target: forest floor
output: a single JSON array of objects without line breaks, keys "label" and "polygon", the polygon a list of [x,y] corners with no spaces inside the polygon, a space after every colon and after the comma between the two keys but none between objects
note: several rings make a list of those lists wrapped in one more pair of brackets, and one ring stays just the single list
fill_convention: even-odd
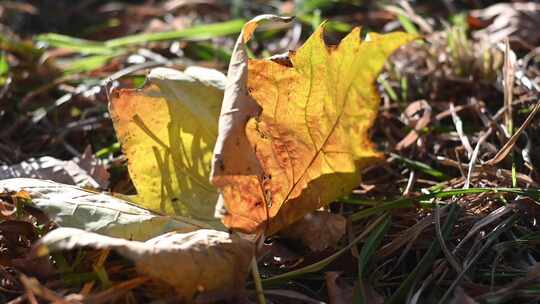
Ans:
[{"label": "forest floor", "polygon": [[[10,178],[8,171],[22,162],[39,166],[41,157],[52,157],[59,161],[73,160],[99,183],[96,189],[125,194],[135,193],[108,111],[107,86],[141,87],[150,68],[165,66],[180,70],[196,65],[226,71],[236,37],[245,21],[256,15],[270,13],[297,16],[292,25],[257,33],[249,45],[254,57],[263,58],[298,48],[322,21],[327,19],[326,42],[335,45],[356,25],[365,32],[405,31],[423,36],[422,42],[407,44],[391,57],[376,82],[382,99],[378,118],[372,130],[372,140],[385,157],[384,164],[366,168],[361,184],[350,195],[329,205],[329,211],[347,218],[347,233],[338,243],[317,252],[277,235],[266,241],[257,261],[268,303],[540,303],[540,230],[536,219],[540,214],[540,63],[540,5],[533,2],[463,1],[217,1],[148,0],[144,1],[0,1],[0,179]],[[57,254],[46,263],[32,263],[29,254],[33,244],[55,224],[43,224],[39,214],[21,218],[18,193],[0,194],[0,303],[103,303],[177,303],[174,292],[156,281],[141,279],[132,262],[113,252],[93,250]],[[257,302],[251,277],[246,284],[246,301]],[[349,250],[340,250],[359,235],[365,235]],[[40,178],[54,179],[54,173],[41,173]],[[92,160],[83,167],[81,159]]]}]

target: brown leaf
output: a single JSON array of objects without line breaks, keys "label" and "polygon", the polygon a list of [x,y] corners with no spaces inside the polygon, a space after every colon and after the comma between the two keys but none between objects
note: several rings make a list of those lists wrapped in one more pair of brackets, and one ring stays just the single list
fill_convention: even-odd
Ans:
[{"label": "brown leaf", "polygon": [[112,249],[134,262],[138,271],[166,284],[172,285],[180,295],[189,301],[198,293],[224,291],[230,296],[242,292],[253,254],[253,244],[233,234],[214,230],[203,229],[188,233],[168,233],[149,240],[145,242],[129,241],[124,239],[109,237],[73,228],[57,228],[46,235],[36,244],[35,251],[39,256],[51,252],[86,247],[97,249]]},{"label": "brown leaf", "polygon": [[326,272],[325,275],[326,289],[327,287],[329,302],[331,304],[344,304],[353,302],[353,287],[342,282],[338,282],[340,274],[337,272]]},{"label": "brown leaf", "polygon": [[[422,129],[429,125],[431,121],[431,114],[432,110],[430,105],[424,100],[420,100],[412,103],[407,107],[404,113],[412,129],[396,146],[396,150],[401,150],[411,145],[416,142],[419,137],[421,133]],[[420,118],[416,118],[419,113],[422,113]]]},{"label": "brown leaf", "polygon": [[89,174],[97,183],[101,189],[108,189],[109,183],[110,175],[105,165],[102,160],[98,159],[92,151],[91,147],[87,146],[83,153],[79,158],[75,160],[79,167]]},{"label": "brown leaf", "polygon": [[305,245],[313,251],[322,251],[331,246],[335,246],[345,233],[346,227],[346,220],[343,216],[325,211],[315,211],[308,214],[303,218],[284,229],[280,234],[285,237],[300,240]]},{"label": "brown leaf", "polygon": [[455,290],[454,293],[454,297],[452,301],[451,300],[451,304],[477,304],[477,302],[475,300],[465,293],[465,292],[462,288],[458,286]]},{"label": "brown leaf", "polygon": [[489,26],[473,35],[478,38],[484,38],[492,43],[497,43],[510,36],[519,39],[522,44],[526,47],[533,48],[540,43],[540,32],[537,30],[540,25],[540,4],[532,1],[528,2],[499,3],[483,9],[477,10],[471,12],[471,17],[484,21],[491,21]]}]

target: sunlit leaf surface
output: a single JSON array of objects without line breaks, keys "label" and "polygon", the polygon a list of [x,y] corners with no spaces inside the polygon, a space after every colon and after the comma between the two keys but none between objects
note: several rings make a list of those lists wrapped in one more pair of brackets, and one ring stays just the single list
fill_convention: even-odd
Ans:
[{"label": "sunlit leaf surface", "polygon": [[214,208],[217,197],[217,191],[208,181],[213,147],[217,134],[217,121],[223,93],[224,76],[215,70],[196,68],[189,69],[184,72],[161,68],[152,71],[148,77],[150,83],[141,90],[118,90],[113,93],[110,109],[116,132],[128,160],[129,172],[138,193],[136,200],[140,205],[155,211],[183,216],[210,223],[215,227],[221,227],[219,221],[214,218]]},{"label": "sunlit leaf surface", "polygon": [[[248,232],[265,230],[271,234],[299,219],[304,215],[351,191],[360,182],[360,170],[380,158],[368,136],[368,132],[375,119],[379,104],[379,97],[373,84],[385,61],[392,52],[416,37],[403,33],[393,33],[385,35],[370,34],[365,41],[361,41],[359,28],[355,29],[335,47],[326,46],[323,39],[324,26],[319,27],[303,46],[290,55],[290,63],[267,60],[251,60],[247,63],[247,77],[240,77],[246,70],[237,69],[239,62],[246,62],[247,57],[242,56],[244,46],[254,29],[254,24],[247,23],[237,48],[229,70],[228,81],[237,80],[235,92],[245,91],[248,97],[226,91],[220,125],[220,135],[215,153],[213,182],[222,189],[224,203],[227,211],[223,220],[226,226]],[[242,145],[244,140],[249,141],[249,151],[245,151],[243,171],[235,163],[242,162],[235,157],[239,154],[230,139],[234,137],[238,147]],[[237,115],[231,119],[231,114],[236,111],[249,113],[250,119]],[[252,110],[254,103],[259,106],[259,111]],[[230,125],[243,124],[244,129]]]}]

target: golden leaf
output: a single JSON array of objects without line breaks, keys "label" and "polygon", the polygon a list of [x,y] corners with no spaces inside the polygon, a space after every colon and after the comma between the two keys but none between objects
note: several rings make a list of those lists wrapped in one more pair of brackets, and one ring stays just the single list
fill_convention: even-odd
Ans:
[{"label": "golden leaf", "polygon": [[115,90],[112,95],[110,110],[117,136],[128,159],[128,167],[131,178],[137,190],[136,203],[151,210],[198,220],[200,225],[209,224],[215,228],[223,227],[214,216],[214,208],[217,197],[217,191],[208,180],[213,148],[217,134],[217,121],[222,100],[225,77],[218,71],[200,68],[188,68],[184,73],[169,69],[159,68],[152,70],[148,77],[150,84],[141,90]]},{"label": "golden leaf", "polygon": [[228,227],[249,233],[265,231],[271,234],[301,218],[306,214],[350,192],[360,182],[360,170],[380,158],[368,136],[368,132],[376,117],[379,104],[379,98],[374,83],[388,56],[399,47],[416,37],[403,33],[393,33],[384,35],[370,34],[366,40],[360,41],[360,29],[356,28],[337,46],[330,48],[325,45],[323,38],[324,26],[320,26],[301,48],[290,54],[290,64],[277,63],[271,60],[247,60],[244,47],[259,20],[248,22],[240,36],[229,68],[228,79],[220,120],[218,140],[214,152],[212,182],[222,190],[220,198],[227,210],[222,221]]}]

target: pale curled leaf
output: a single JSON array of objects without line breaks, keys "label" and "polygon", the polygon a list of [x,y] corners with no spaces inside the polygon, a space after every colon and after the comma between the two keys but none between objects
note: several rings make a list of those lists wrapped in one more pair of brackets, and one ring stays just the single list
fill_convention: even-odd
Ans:
[{"label": "pale curled leaf", "polygon": [[[306,214],[351,191],[359,182],[360,170],[380,157],[369,140],[368,131],[376,117],[379,101],[374,82],[387,57],[400,46],[414,39],[412,35],[397,33],[382,35],[371,34],[366,41],[360,41],[360,29],[355,29],[335,48],[328,48],[323,41],[323,25],[315,32],[300,49],[290,55],[291,66],[268,60],[246,60],[245,51],[246,33],[240,34],[229,70],[228,79],[219,125],[219,134],[214,153],[212,182],[221,189],[223,203],[227,210],[223,222],[228,227],[251,233],[266,230],[266,234],[271,234],[301,218]],[[245,32],[253,32],[256,21],[246,23]]]},{"label": "pale curled leaf", "polygon": [[46,213],[49,218],[61,227],[79,228],[88,231],[98,232],[105,235],[136,240],[146,240],[158,235],[175,230],[186,232],[209,226],[203,223],[199,223],[189,219],[184,219],[158,215],[120,199],[103,193],[89,191],[75,186],[35,179],[18,178],[14,179],[0,180],[0,192],[17,192],[23,190],[30,194],[33,205]]},{"label": "pale curled leaf", "polygon": [[49,156],[45,156],[38,158],[31,158],[20,163],[8,166],[4,165],[0,166],[0,180],[12,178],[36,178],[48,180],[52,180],[56,182],[94,188],[106,188],[108,184],[108,174],[106,170],[102,165],[98,164],[92,154],[85,152],[82,158],[64,161]]},{"label": "pale curled leaf", "polygon": [[260,113],[261,108],[248,93],[247,85],[248,71],[248,57],[245,44],[250,40],[259,22],[266,21],[274,21],[289,22],[293,18],[271,15],[261,15],[254,18],[245,24],[236,42],[229,65],[227,76],[227,84],[219,117],[219,133],[214,149],[211,178],[214,185],[220,186],[223,182],[219,181],[222,176],[245,175],[261,175],[261,170],[259,163],[245,134],[245,126],[247,121]]},{"label": "pale curled leaf", "polygon": [[217,197],[217,191],[209,182],[209,177],[213,146],[217,135],[217,121],[225,84],[225,76],[216,70],[193,67],[183,72],[162,68],[152,70],[148,77],[149,84],[140,90],[114,90],[110,103],[110,110],[117,136],[128,159],[128,169],[138,194],[136,200],[138,204],[155,211],[187,217],[209,223],[218,229],[223,227],[214,217],[214,208]]},{"label": "pale curled leaf", "polygon": [[50,232],[41,239],[36,246],[36,253],[43,254],[49,252],[88,247],[98,249],[112,249],[134,262],[137,270],[174,287],[179,294],[189,301],[197,293],[216,291],[224,291],[230,294],[240,292],[243,288],[253,253],[253,247],[252,243],[229,233],[213,230],[203,229],[187,233],[168,233],[149,240],[145,242],[141,242],[109,237],[73,228],[59,228]]}]

